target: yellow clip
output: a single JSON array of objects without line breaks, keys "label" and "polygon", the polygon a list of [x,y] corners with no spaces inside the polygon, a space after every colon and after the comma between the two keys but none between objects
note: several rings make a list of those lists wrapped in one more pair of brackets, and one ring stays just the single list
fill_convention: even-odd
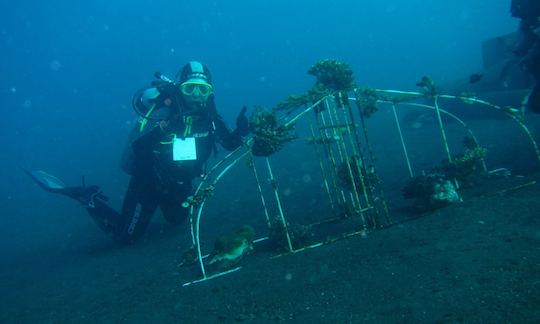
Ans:
[{"label": "yellow clip", "polygon": [[191,135],[192,129],[192,116],[188,116],[186,117],[185,118],[185,124],[184,137],[189,137],[187,136]]},{"label": "yellow clip", "polygon": [[140,131],[141,133],[144,129],[148,121],[148,119],[153,112],[157,104],[153,103],[145,116],[140,122],[139,132]]},{"label": "yellow clip", "polygon": [[165,141],[159,143],[165,145],[169,144],[173,144],[175,140],[177,137],[175,133],[170,134],[173,136],[172,140],[170,141]]}]

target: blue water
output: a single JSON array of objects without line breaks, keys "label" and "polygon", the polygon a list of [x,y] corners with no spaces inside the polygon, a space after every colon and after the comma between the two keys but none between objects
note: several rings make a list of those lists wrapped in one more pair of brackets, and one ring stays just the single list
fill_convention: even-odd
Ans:
[{"label": "blue water", "polygon": [[213,74],[218,109],[232,127],[240,107],[259,105],[271,107],[290,94],[303,92],[311,86],[313,78],[305,73],[319,59],[332,58],[350,63],[359,84],[383,88],[414,89],[417,78],[428,74],[441,83],[471,74],[482,68],[481,41],[516,30],[518,22],[509,15],[510,0],[407,0],[323,1],[317,0],[231,1],[158,1],[126,0],[62,1],[19,0],[1,2],[0,10],[0,97],[2,101],[0,181],[0,253],[10,258],[42,248],[62,246],[74,235],[94,230],[92,238],[104,236],[86,219],[65,218],[65,198],[45,194],[35,187],[20,170],[20,166],[47,170],[71,183],[78,183],[82,174],[93,183],[99,183],[111,197],[112,205],[119,206],[128,180],[118,167],[118,160],[135,116],[130,106],[132,93],[150,82],[156,70],[172,77],[187,60],[199,60],[207,64]]}]

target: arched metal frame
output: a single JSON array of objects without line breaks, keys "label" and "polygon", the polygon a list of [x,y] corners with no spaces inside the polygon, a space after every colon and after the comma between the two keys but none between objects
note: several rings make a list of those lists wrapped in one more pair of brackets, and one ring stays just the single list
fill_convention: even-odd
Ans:
[{"label": "arched metal frame", "polygon": [[[413,173],[410,160],[408,155],[408,151],[405,143],[396,111],[396,106],[410,106],[434,110],[437,115],[437,119],[441,132],[441,139],[447,155],[448,161],[452,161],[452,157],[446,137],[445,129],[441,117],[441,113],[446,115],[455,120],[463,126],[470,136],[478,142],[475,136],[469,126],[465,122],[455,115],[441,108],[440,109],[439,99],[444,99],[457,100],[471,104],[476,104],[499,111],[507,116],[516,123],[525,134],[529,140],[531,144],[538,161],[540,162],[540,151],[537,143],[528,128],[518,116],[519,111],[515,109],[496,105],[480,99],[467,97],[440,94],[433,96],[434,105],[430,105],[411,102],[396,102],[388,100],[378,100],[378,102],[392,105],[393,112],[395,117],[396,127],[400,136],[404,157],[406,161],[410,176],[412,177]],[[425,94],[418,92],[376,89],[375,92],[394,95],[405,95],[414,98],[426,98]],[[488,171],[484,160],[482,160],[484,171]],[[356,100],[356,98],[348,98],[352,100]]]},{"label": "arched metal frame", "polygon": [[[326,96],[298,113],[293,117],[285,121],[285,125],[291,125],[310,112],[315,112],[314,123],[310,124],[311,133],[315,139],[317,129],[320,139],[329,139],[325,144],[323,140],[321,145],[315,145],[325,189],[332,209],[341,204],[349,204],[355,214],[362,218],[363,228],[321,242],[295,249],[292,242],[277,186],[273,186],[274,199],[278,207],[279,217],[285,231],[288,253],[295,253],[327,244],[345,238],[367,232],[390,222],[384,194],[380,185],[366,183],[370,181],[366,177],[368,164],[375,160],[368,138],[363,114],[357,112],[356,116],[360,118],[361,125],[356,124],[352,106],[348,106],[348,100],[357,101],[357,97],[349,97],[339,93],[335,96]],[[249,138],[244,145],[231,152],[208,171],[195,190],[194,197],[200,196],[199,203],[190,205],[190,220],[193,245],[196,249],[202,278],[185,283],[184,286],[207,280],[239,270],[241,266],[211,275],[207,274],[201,249],[200,228],[205,203],[209,196],[204,194],[205,190],[211,191],[223,176],[241,160],[246,158],[253,159],[250,148],[253,138]],[[405,142],[397,116],[396,107],[407,106],[429,109],[436,112],[441,132],[441,139],[450,162],[452,158],[440,114],[446,115],[460,123],[472,138],[476,139],[472,131],[465,122],[453,114],[439,107],[439,99],[450,99],[474,103],[499,110],[516,122],[529,138],[539,161],[540,155],[537,144],[527,127],[511,112],[499,106],[474,98],[445,95],[435,95],[433,106],[412,102],[396,102],[388,100],[377,100],[377,103],[391,104],[407,165],[411,178],[413,173]],[[336,169],[338,161],[345,164],[352,190],[348,195],[336,185]],[[250,162],[258,188],[268,227],[270,223],[267,201],[263,195],[262,186],[255,163]],[[425,93],[375,89],[377,93],[396,95],[406,95],[415,98],[426,98]],[[277,183],[269,157],[264,157],[270,183]],[[383,204],[377,208],[373,205],[375,192]],[[339,127],[344,127],[346,136],[342,136],[336,132]],[[365,213],[374,210],[376,216],[370,216],[367,220]],[[355,175],[359,175],[361,188],[357,188]],[[329,143],[334,138],[337,143],[334,147]],[[361,137],[366,148],[361,150]],[[266,236],[254,241],[258,242],[267,239]],[[367,151],[369,156],[364,156],[363,151]],[[482,160],[485,171],[485,164]]]}]

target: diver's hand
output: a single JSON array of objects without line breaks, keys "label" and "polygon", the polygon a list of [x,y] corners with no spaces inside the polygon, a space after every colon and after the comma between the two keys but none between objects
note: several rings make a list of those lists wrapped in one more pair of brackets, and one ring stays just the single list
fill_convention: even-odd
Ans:
[{"label": "diver's hand", "polygon": [[250,131],[249,127],[249,123],[248,119],[245,114],[246,114],[247,108],[248,107],[244,106],[238,116],[236,120],[237,131],[240,136],[244,136],[248,135]]}]

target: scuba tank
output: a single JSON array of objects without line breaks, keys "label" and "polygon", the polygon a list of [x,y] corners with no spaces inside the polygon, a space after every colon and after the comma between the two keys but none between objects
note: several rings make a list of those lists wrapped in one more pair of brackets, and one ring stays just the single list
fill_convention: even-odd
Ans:
[{"label": "scuba tank", "polygon": [[134,154],[131,145],[132,141],[145,131],[148,121],[160,121],[172,114],[170,107],[166,105],[164,101],[168,99],[172,99],[177,100],[175,92],[177,88],[176,82],[159,72],[156,72],[153,76],[157,79],[152,81],[151,85],[140,89],[135,92],[132,98],[132,108],[139,117],[137,122],[137,126],[132,129],[128,136],[128,139],[120,159],[120,166],[122,170],[128,174],[132,175],[134,168]]},{"label": "scuba tank", "polygon": [[152,81],[150,86],[145,87],[135,92],[132,99],[132,107],[137,115],[141,116],[141,121],[156,120],[162,120],[164,116],[156,117],[152,115],[163,107],[169,107],[163,102],[167,99],[171,99],[176,97],[177,84],[171,79],[159,72],[155,72],[154,76],[157,80]]}]

